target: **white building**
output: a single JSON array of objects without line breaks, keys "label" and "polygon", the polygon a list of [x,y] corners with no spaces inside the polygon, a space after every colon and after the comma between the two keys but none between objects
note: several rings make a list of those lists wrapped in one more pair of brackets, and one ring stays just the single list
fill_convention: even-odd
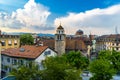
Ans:
[{"label": "white building", "polygon": [[19,48],[12,48],[6,49],[4,52],[3,50],[1,54],[2,56],[2,71],[6,72],[4,73],[8,73],[13,69],[11,68],[16,68],[20,65],[28,65],[28,62],[33,61],[38,64],[39,64],[40,69],[42,69],[42,65],[41,65],[43,60],[45,60],[46,56],[56,56],[57,54],[57,53],[48,47],[46,46],[34,46],[26,45],[24,46],[23,46]]}]

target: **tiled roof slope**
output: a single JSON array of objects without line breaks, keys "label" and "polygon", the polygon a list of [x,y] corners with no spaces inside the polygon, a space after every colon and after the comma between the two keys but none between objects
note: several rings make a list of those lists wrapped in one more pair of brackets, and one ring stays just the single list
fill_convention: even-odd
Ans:
[{"label": "tiled roof slope", "polygon": [[[49,46],[34,46],[27,45],[23,46],[19,48],[12,48],[6,49],[4,52],[3,50],[1,54],[13,57],[19,57],[26,58],[30,58],[34,59],[38,57],[38,56],[42,54],[42,52],[46,50],[48,47]],[[20,51],[20,49],[23,49],[25,51]]]}]

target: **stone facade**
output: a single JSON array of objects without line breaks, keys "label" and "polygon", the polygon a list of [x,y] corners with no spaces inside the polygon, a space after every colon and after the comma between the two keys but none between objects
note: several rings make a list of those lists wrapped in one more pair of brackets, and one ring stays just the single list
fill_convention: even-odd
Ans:
[{"label": "stone facade", "polygon": [[58,55],[60,55],[64,53],[65,53],[66,41],[66,36],[64,32],[64,28],[60,25],[57,29],[55,36],[55,51],[57,51]]}]

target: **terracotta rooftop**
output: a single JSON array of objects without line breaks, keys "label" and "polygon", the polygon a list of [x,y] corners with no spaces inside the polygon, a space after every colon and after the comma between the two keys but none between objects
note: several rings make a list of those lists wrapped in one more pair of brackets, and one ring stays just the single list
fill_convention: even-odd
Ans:
[{"label": "terracotta rooftop", "polygon": [[112,34],[110,35],[106,35],[100,36],[97,38],[116,38],[116,37],[120,38],[120,34]]},{"label": "terracotta rooftop", "polygon": [[[89,39],[85,37],[74,37],[76,38],[72,37],[67,37],[66,40],[66,50],[76,50],[74,49],[82,50],[86,50],[87,49],[87,45],[91,44],[90,43]],[[36,43],[37,44],[39,44],[39,42],[43,42],[44,47],[45,46],[48,46],[52,49],[54,49],[55,41],[54,39],[48,39],[50,40],[45,39],[47,40],[43,39],[45,40],[41,40]]]},{"label": "terracotta rooftop", "polygon": [[36,58],[40,55],[41,55],[43,51],[44,51],[49,47],[47,46],[34,46],[27,45],[23,46],[19,48],[12,48],[6,49],[6,50],[1,52],[1,54],[13,57],[15,57],[28,58],[35,59]]},{"label": "terracotta rooftop", "polygon": [[17,35],[2,35],[4,34],[0,35],[0,38],[19,38],[21,36]]}]

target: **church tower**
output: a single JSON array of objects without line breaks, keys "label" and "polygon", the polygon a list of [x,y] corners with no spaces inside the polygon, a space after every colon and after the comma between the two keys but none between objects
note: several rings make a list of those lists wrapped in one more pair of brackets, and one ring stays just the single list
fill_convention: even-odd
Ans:
[{"label": "church tower", "polygon": [[64,30],[64,28],[60,25],[62,24],[60,24],[56,31],[55,38],[55,51],[59,52],[58,53],[58,55],[60,55],[64,53],[65,53],[66,41],[66,36]]}]

